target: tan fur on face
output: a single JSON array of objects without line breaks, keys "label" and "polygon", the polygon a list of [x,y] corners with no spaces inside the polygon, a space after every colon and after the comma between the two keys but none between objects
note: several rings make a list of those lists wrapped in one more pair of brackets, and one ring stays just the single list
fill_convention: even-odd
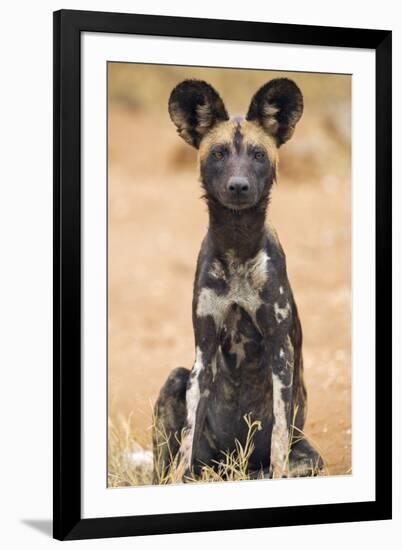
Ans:
[{"label": "tan fur on face", "polygon": [[278,158],[278,150],[276,144],[274,140],[259,124],[250,121],[244,120],[241,125],[241,131],[244,137],[244,142],[246,145],[263,146],[267,152],[269,159],[273,166],[276,166]]},{"label": "tan fur on face", "polygon": [[199,151],[199,157],[200,161],[204,160],[208,155],[212,147],[219,144],[225,145],[231,147],[233,143],[233,140],[236,127],[236,122],[233,118],[232,120],[221,122],[216,125],[205,135],[200,144]]},{"label": "tan fur on face", "polygon": [[232,118],[228,121],[221,122],[212,128],[201,141],[199,149],[199,162],[202,162],[208,155],[212,147],[218,145],[226,145],[230,150],[234,150],[234,138],[236,130],[239,124],[245,146],[249,145],[263,147],[266,151],[272,165],[277,169],[278,159],[278,151],[274,139],[257,123],[245,120],[245,119]]}]

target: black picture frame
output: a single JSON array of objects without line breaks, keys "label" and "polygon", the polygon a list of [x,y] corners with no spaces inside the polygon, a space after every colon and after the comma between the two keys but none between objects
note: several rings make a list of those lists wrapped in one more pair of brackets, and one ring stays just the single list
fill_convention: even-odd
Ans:
[{"label": "black picture frame", "polygon": [[[390,519],[392,514],[391,371],[391,310],[392,306],[391,273],[391,159],[391,44],[392,36],[390,31],[280,24],[80,11],[61,10],[54,13],[54,509],[53,536],[61,540],[234,529]],[[240,510],[82,519],[81,510],[81,181],[81,57],[80,40],[82,32],[135,34],[159,36],[196,38],[373,49],[376,57],[376,356],[375,402],[376,408],[376,501],[333,504],[297,506]]]}]

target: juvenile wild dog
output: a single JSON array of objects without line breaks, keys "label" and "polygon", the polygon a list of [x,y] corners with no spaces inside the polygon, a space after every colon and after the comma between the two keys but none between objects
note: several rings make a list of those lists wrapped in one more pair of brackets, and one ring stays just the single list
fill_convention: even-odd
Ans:
[{"label": "juvenile wild dog", "polygon": [[[188,143],[198,149],[200,176],[209,212],[209,226],[198,257],[193,296],[193,322],[195,338],[195,360],[192,370],[178,368],[173,370],[161,390],[155,407],[154,458],[158,453],[158,467],[167,470],[175,458],[182,475],[192,470],[197,474],[203,464],[213,465],[222,458],[222,452],[234,450],[236,438],[243,444],[248,430],[242,416],[251,412],[253,419],[261,420],[262,428],[254,437],[255,448],[249,461],[249,473],[264,470],[267,476],[310,475],[323,466],[321,456],[300,434],[305,422],[307,397],[303,379],[302,334],[298,313],[287,275],[285,255],[273,228],[265,223],[271,188],[276,178],[279,147],[290,139],[303,111],[303,96],[294,81],[283,78],[269,81],[253,96],[246,117],[230,118],[218,93],[206,82],[186,79],[172,90],[169,102],[169,114],[180,136]],[[161,432],[169,437],[170,453],[160,440]],[[184,437],[179,446],[180,433]]]}]

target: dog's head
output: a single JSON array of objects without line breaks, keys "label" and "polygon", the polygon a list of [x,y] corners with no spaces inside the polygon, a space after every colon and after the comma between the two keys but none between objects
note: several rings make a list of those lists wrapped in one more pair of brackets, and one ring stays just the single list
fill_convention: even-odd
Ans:
[{"label": "dog's head", "polygon": [[251,101],[246,117],[229,117],[223,102],[217,92],[207,82],[196,80],[185,80],[174,88],[169,99],[169,115],[176,126],[179,134],[186,142],[198,149],[201,180],[207,196],[216,200],[225,207],[235,210],[247,209],[258,204],[260,200],[267,197],[276,175],[277,149],[291,137],[303,111],[303,98],[299,88],[293,81],[285,78],[270,80],[256,92]]}]

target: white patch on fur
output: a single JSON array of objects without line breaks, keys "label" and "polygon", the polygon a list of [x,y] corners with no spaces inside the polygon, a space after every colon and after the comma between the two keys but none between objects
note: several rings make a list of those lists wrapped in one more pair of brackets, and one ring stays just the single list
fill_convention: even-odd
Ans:
[{"label": "white patch on fur", "polygon": [[249,338],[245,337],[245,335],[241,333],[239,326],[242,317],[239,308],[237,308],[230,313],[230,318],[225,320],[225,324],[228,334],[231,343],[229,351],[231,354],[236,355],[236,362],[237,368],[245,358],[245,351],[244,347],[246,343],[250,342]]},{"label": "white patch on fur", "polygon": [[280,348],[279,355],[280,358],[283,358],[285,355],[283,348]]},{"label": "white patch on fur", "polygon": [[289,336],[289,334],[286,339],[286,345],[288,354],[287,361],[287,366],[293,368],[294,368],[294,350],[293,345]]},{"label": "white patch on fur", "polygon": [[287,302],[285,307],[284,308],[280,308],[278,304],[275,301],[274,306],[275,317],[278,324],[280,323],[288,317],[290,310],[290,306],[289,302]]},{"label": "white patch on fur", "polygon": [[[255,316],[256,312],[262,303],[259,293],[262,289],[268,278],[268,271],[267,264],[269,259],[265,251],[261,250],[255,257],[243,263],[239,261],[231,251],[227,253],[226,257],[228,264],[229,277],[227,279],[229,286],[228,293],[219,296],[212,288],[202,288],[198,298],[196,313],[198,317],[204,317],[210,315],[214,320],[217,329],[221,327],[230,307],[234,304],[236,304],[243,308],[252,318],[255,323]],[[216,271],[215,261],[212,268],[216,278],[221,271]]]},{"label": "white patch on fur", "polygon": [[223,320],[228,309],[228,296],[220,296],[211,288],[203,287],[198,297],[197,308],[196,312],[198,317],[205,317],[209,315],[212,316],[217,327],[221,326]]},{"label": "white patch on fur", "polygon": [[230,283],[231,287],[235,284],[241,286],[242,282],[246,281],[249,289],[260,291],[268,279],[268,268],[267,266],[269,258],[264,250],[260,250],[256,256],[242,263],[237,259],[233,251],[229,251],[226,255],[230,276]]},{"label": "white patch on fur", "polygon": [[196,350],[196,355],[194,365],[192,371],[191,383],[186,393],[187,421],[187,431],[181,444],[180,455],[181,453],[181,461],[184,461],[186,467],[190,467],[195,427],[196,413],[200,398],[200,391],[198,378],[200,373],[204,367],[202,360],[202,351],[197,347]]},{"label": "white patch on fur", "polygon": [[284,291],[282,286],[280,286],[279,289],[279,293],[282,295]]},{"label": "white patch on fur", "polygon": [[214,260],[210,269],[209,273],[212,277],[226,281],[226,277],[224,269],[222,264],[218,260]]},{"label": "white patch on fur", "polygon": [[236,343],[233,339],[233,335],[231,342],[230,353],[236,355],[236,363],[238,367],[245,358],[246,356],[244,347],[246,343],[250,341],[250,340],[242,335],[240,335],[240,341]]},{"label": "white patch on fur", "polygon": [[271,471],[274,478],[279,478],[286,474],[286,466],[289,441],[289,435],[287,423],[285,403],[282,396],[282,390],[284,386],[279,376],[273,373],[272,375],[273,383],[273,406],[274,424],[272,432],[271,447]]}]

